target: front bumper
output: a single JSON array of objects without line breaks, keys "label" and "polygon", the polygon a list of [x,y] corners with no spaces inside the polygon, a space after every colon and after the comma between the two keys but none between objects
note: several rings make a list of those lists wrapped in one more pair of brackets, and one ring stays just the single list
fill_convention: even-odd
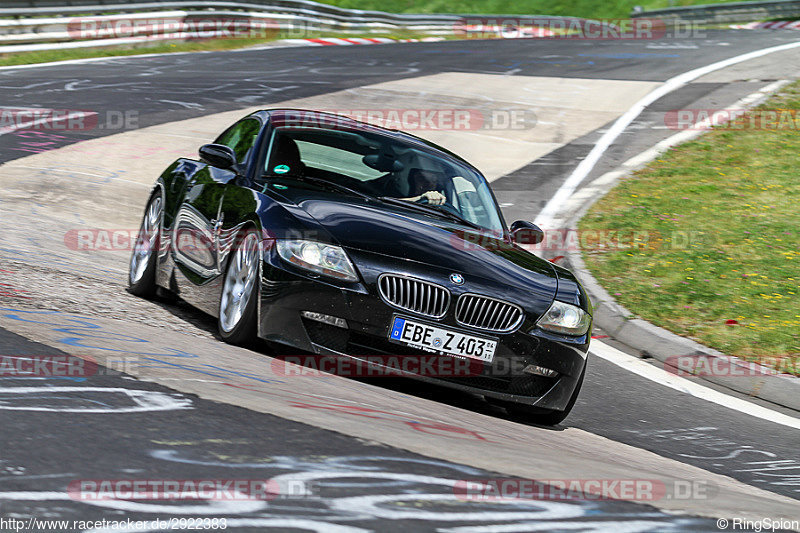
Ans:
[{"label": "front bumper", "polygon": [[[459,325],[455,320],[453,305],[444,317],[438,320],[422,317],[395,309],[380,298],[375,287],[358,283],[344,287],[320,278],[314,279],[306,273],[287,270],[285,265],[266,259],[263,264],[260,300],[259,335],[266,340],[318,355],[362,359],[372,356],[399,356],[432,355],[426,352],[388,341],[394,315],[398,315],[468,334],[496,339],[498,343],[492,363],[470,362],[471,370],[478,364],[478,371],[466,375],[411,375],[416,379],[465,391],[504,401],[520,403],[546,409],[563,410],[574,392],[585,364],[591,334],[576,338],[552,334],[536,329],[532,320],[526,320],[518,330],[505,334],[489,334]],[[344,319],[349,326],[345,329],[301,316],[303,310]],[[522,371],[529,364],[556,371],[557,375],[551,378]]]}]

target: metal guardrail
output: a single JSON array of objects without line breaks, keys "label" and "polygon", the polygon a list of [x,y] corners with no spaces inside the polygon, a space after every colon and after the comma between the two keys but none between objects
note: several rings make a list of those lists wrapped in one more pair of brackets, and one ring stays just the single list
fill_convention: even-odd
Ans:
[{"label": "metal guardrail", "polygon": [[[461,32],[485,31],[490,28],[527,20],[536,27],[549,20],[570,21],[587,21],[574,17],[502,15],[416,14],[402,14],[342,8],[309,0],[11,0],[0,3],[0,53],[131,44],[160,40],[184,40],[198,37],[187,34],[186,28],[197,28],[202,21],[232,19],[263,30],[285,30],[282,37],[304,37],[314,33],[332,31],[347,33],[378,34],[401,30],[437,35]],[[800,16],[800,0],[772,0],[761,2],[743,2],[687,7],[678,7],[632,14],[636,18],[656,18],[668,23],[716,23],[749,21],[766,18]],[[132,33],[121,36],[112,32],[92,37],[76,33],[74,24],[89,20],[112,22],[148,20],[150,24],[142,24]],[[230,31],[223,29],[213,33],[205,32],[201,38],[230,36]],[[488,22],[470,25],[469,20]],[[165,31],[164,27],[174,27],[174,31]],[[603,25],[607,22],[593,21]]]},{"label": "metal guardrail", "polygon": [[[283,31],[285,36],[303,37],[310,32],[339,30],[345,32],[380,33],[397,29],[398,25],[379,22],[343,22],[326,17],[278,13],[261,13],[226,11],[165,11],[115,15],[68,17],[43,17],[9,20],[0,20],[0,46],[0,53],[18,51],[48,49],[43,43],[72,47],[79,47],[128,44],[149,40],[180,40],[188,38],[206,38],[228,36],[268,36]],[[404,29],[433,34],[452,32],[453,23],[441,25],[420,22],[403,26]],[[94,26],[98,29],[86,30]]]},{"label": "metal guardrail", "polygon": [[[407,30],[434,35],[452,33],[461,19],[458,15],[393,14],[374,11],[350,10],[306,0],[256,0],[234,1],[186,0],[165,1],[95,0],[92,4],[60,0],[5,1],[0,8],[0,53],[141,43],[148,40],[179,40],[186,35],[186,28],[199,26],[202,21],[234,20],[256,29],[283,30],[290,36],[298,37],[310,32],[339,31],[350,33],[384,33],[399,30]],[[150,27],[137,28],[135,32],[122,38],[118,35],[108,34],[92,39],[76,34],[75,25],[87,20],[112,23],[121,19],[149,21]],[[205,35],[211,37],[224,36],[225,32],[221,31]],[[163,31],[166,25],[175,25],[174,31]]]},{"label": "metal guardrail", "polygon": [[634,18],[651,18],[660,19],[670,22],[688,22],[698,24],[721,24],[783,18],[800,17],[800,0],[774,0],[770,1],[723,3],[681,7],[673,7],[655,10],[635,12],[630,15]]},{"label": "metal guardrail", "polygon": [[[516,15],[401,14],[342,8],[309,0],[34,0],[10,0],[0,4],[0,53],[141,43],[145,41],[185,39],[186,28],[198,27],[202,21],[231,19],[263,29],[286,30],[283,36],[300,37],[313,32],[336,31],[347,33],[384,33],[399,30],[406,30],[434,35],[481,32],[507,25],[524,24],[529,18],[534,25],[551,20],[586,20],[577,18],[540,15],[523,17]],[[131,34],[121,37],[111,32],[91,38],[75,33],[76,24],[91,20],[112,23],[122,21],[146,21]],[[229,34],[224,31],[205,33],[205,37],[221,37]],[[163,30],[168,26],[175,29],[170,32]]]},{"label": "metal guardrail", "polygon": [[183,9],[188,10],[200,10],[215,9],[253,11],[276,13],[301,13],[317,15],[325,15],[338,20],[386,22],[391,23],[401,23],[415,21],[424,21],[453,22],[459,19],[459,15],[435,14],[402,14],[341,8],[337,6],[319,3],[308,0],[268,0],[222,1],[199,0],[183,1],[100,0],[78,2],[66,0],[13,0],[2,2],[0,9],[0,18],[17,17],[49,16],[99,15],[115,13],[131,13],[147,11]]}]

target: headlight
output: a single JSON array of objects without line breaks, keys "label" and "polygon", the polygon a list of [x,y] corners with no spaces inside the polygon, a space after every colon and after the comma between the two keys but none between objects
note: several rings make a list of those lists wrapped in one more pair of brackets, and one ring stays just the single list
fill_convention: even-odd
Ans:
[{"label": "headlight", "polygon": [[568,335],[582,335],[587,332],[591,322],[591,316],[579,307],[561,302],[554,301],[548,310],[537,322],[537,326],[545,330]]},{"label": "headlight", "polygon": [[286,261],[304,269],[344,281],[354,282],[358,279],[355,269],[342,247],[305,240],[277,240],[277,252]]}]

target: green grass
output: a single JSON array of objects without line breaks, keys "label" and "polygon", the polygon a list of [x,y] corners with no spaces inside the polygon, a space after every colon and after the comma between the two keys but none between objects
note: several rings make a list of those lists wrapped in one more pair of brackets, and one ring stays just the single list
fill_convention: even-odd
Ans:
[{"label": "green grass", "polygon": [[[548,0],[372,0],[318,0],[324,3],[331,4],[346,8],[404,13],[452,13],[467,14],[471,13],[492,14],[518,14],[575,16],[591,18],[627,18],[635,5],[641,5],[646,10],[663,8],[671,6],[669,0],[611,0],[607,1],[597,0],[574,0],[570,2],[553,2]],[[732,0],[675,0],[674,6],[698,5],[723,2]]]},{"label": "green grass", "polygon": [[263,39],[216,39],[205,41],[163,43],[148,45],[102,47],[92,48],[47,50],[32,52],[24,52],[8,54],[0,54],[0,66],[12,66],[17,65],[99,57],[126,56],[147,53],[166,53],[231,49],[254,45],[265,42]]},{"label": "green grass", "polygon": [[[100,57],[109,57],[133,55],[149,53],[166,53],[212,51],[236,49],[263,44],[280,39],[291,37],[277,32],[274,36],[269,38],[239,38],[165,42],[146,44],[75,49],[62,49],[4,54],[0,54],[0,66],[8,66]],[[324,32],[302,35],[303,38],[336,37],[387,37],[400,39],[429,37],[429,35],[403,31],[397,31],[391,33],[369,34],[343,34],[339,32]]]},{"label": "green grass", "polygon": [[[651,235],[646,245],[633,249],[595,249],[583,250],[588,268],[617,300],[634,313],[665,328],[732,355],[768,363],[782,358],[782,369],[800,374],[800,189],[800,111],[793,127],[737,130],[716,128],[694,141],[679,146],[617,186],[588,212],[579,225],[580,230],[646,231]],[[800,83],[792,84],[759,109],[800,109]],[[684,246],[687,236],[694,242]],[[726,325],[729,319],[738,324]]]}]

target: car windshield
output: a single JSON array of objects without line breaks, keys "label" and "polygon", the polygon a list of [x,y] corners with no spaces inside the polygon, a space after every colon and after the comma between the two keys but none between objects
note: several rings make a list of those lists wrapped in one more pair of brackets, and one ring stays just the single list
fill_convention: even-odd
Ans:
[{"label": "car windshield", "polygon": [[[463,220],[467,225],[476,226],[495,232],[503,232],[502,222],[485,178],[467,166],[431,151],[377,133],[315,128],[281,127],[275,129],[269,144],[264,176],[303,177],[316,180],[324,180],[372,197],[403,200],[413,209],[414,204],[425,205],[420,211],[435,215],[434,210],[450,216],[453,221]],[[403,205],[393,201],[392,205]]]}]

